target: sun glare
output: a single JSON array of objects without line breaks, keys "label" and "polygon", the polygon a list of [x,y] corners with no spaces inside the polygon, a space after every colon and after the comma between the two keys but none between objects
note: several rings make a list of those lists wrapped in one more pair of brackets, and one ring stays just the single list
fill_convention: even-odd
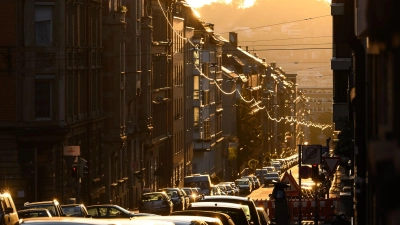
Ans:
[{"label": "sun glare", "polygon": [[197,18],[201,18],[201,16],[199,12],[193,8],[192,9],[193,12]]},{"label": "sun glare", "polygon": [[[229,5],[232,4],[233,0],[186,0],[187,3],[193,8],[200,8],[206,5],[210,5],[214,3],[217,3]],[[241,0],[236,2],[240,5],[238,5],[238,8],[243,9],[249,8],[255,5],[259,0]],[[331,0],[315,0],[317,1],[321,1],[326,3],[330,5],[331,4]]]},{"label": "sun glare", "polygon": [[232,4],[232,0],[186,0],[187,3],[193,8],[200,8],[204,6],[205,5],[211,5],[213,3]]},{"label": "sun glare", "polygon": [[256,0],[244,0],[243,3],[238,7],[244,9],[246,8],[249,8],[253,6],[255,4]]}]

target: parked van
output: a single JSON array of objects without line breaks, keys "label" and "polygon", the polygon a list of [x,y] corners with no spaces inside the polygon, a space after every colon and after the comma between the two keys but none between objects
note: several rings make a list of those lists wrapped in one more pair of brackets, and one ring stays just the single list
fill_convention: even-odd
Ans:
[{"label": "parked van", "polygon": [[0,225],[15,225],[19,224],[19,219],[16,207],[15,206],[12,198],[10,194],[9,193],[0,191]]},{"label": "parked van", "polygon": [[211,195],[211,189],[212,185],[210,177],[208,174],[194,174],[190,176],[186,176],[184,179],[184,187],[190,187],[195,188],[199,187],[201,190],[202,194],[207,195]]}]

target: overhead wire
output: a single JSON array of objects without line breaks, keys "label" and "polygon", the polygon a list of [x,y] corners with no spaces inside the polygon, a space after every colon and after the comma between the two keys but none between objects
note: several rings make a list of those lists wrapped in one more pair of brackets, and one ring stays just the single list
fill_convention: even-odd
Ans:
[{"label": "overhead wire", "polygon": [[[287,24],[291,23],[304,21],[309,20],[317,19],[325,17],[331,17],[331,15],[322,15],[324,16],[319,16],[308,18],[307,18],[291,21],[279,23],[268,25],[261,26],[257,27],[245,28],[246,29],[235,30],[235,32],[243,31],[248,30],[263,28],[273,26]],[[230,33],[228,32],[223,32],[225,33],[221,33],[221,34]]]},{"label": "overhead wire", "polygon": [[254,42],[269,41],[273,41],[288,40],[306,39],[317,38],[328,38],[326,37],[332,38],[332,36],[312,36],[308,37],[304,37],[294,38],[276,39],[273,39],[261,40],[245,41],[241,41],[241,43],[246,42]]}]

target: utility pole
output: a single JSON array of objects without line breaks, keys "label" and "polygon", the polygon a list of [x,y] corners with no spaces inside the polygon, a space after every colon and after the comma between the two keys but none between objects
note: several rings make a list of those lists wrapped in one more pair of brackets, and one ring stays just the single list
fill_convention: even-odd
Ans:
[{"label": "utility pole", "polygon": [[315,209],[314,224],[318,225],[316,224],[318,224],[319,213],[318,198],[318,193],[317,188],[318,190],[317,185],[318,181],[315,181],[314,187],[315,189]]},{"label": "utility pole", "polygon": [[[299,203],[298,208],[299,206],[298,224],[300,225],[302,222],[302,198],[301,181],[301,176],[299,176],[299,183],[298,181],[299,187],[299,194],[298,192]],[[301,158],[302,144],[298,145],[298,171],[300,171],[301,165],[302,163]]]},{"label": "utility pole", "polygon": [[77,203],[80,203],[81,201],[80,197],[81,187],[81,174],[83,169],[81,165],[81,157],[82,156],[78,155],[78,159],[77,168],[78,168],[77,175]]}]

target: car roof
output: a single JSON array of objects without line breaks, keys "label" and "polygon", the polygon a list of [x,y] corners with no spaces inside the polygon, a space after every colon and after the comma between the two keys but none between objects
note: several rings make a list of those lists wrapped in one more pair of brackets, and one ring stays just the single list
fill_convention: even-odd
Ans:
[{"label": "car roof", "polygon": [[158,220],[174,222],[183,221],[198,221],[213,222],[217,222],[222,223],[220,219],[211,217],[201,216],[183,215],[171,215],[167,216],[155,216],[143,217],[139,217],[132,220],[134,220],[138,219]]},{"label": "car roof", "polygon": [[277,172],[272,172],[265,174],[268,176],[272,175],[277,176],[279,177],[279,173]]},{"label": "car roof", "polygon": [[56,200],[51,200],[53,201],[48,201],[32,202],[26,202],[25,201],[24,206],[34,205],[38,205],[51,204],[58,203],[58,201]]},{"label": "car roof", "polygon": [[188,189],[193,190],[195,188],[189,187],[183,187],[180,189]]},{"label": "car roof", "polygon": [[26,209],[21,209],[16,212],[28,212],[43,211],[49,211],[48,209],[44,208],[30,208]]},{"label": "car roof", "polygon": [[118,224],[108,221],[103,221],[99,219],[86,218],[78,217],[37,217],[33,218],[28,218],[21,220],[20,224],[35,224],[40,225],[45,224],[54,225],[58,224],[63,225],[83,224],[81,225],[88,224],[88,225],[95,224],[105,225]]},{"label": "car roof", "polygon": [[253,201],[249,198],[247,197],[235,196],[231,196],[227,195],[221,196],[216,195],[212,196],[202,196],[204,197],[200,200],[215,200],[213,199],[218,200],[225,199],[229,200],[233,200],[248,201]]},{"label": "car roof", "polygon": [[147,195],[156,194],[160,194],[164,195],[167,193],[163,192],[147,192],[142,194],[143,195]]},{"label": "car roof", "polygon": [[113,204],[98,204],[96,205],[92,205],[86,206],[87,208],[90,207],[114,207],[123,208],[121,206]]},{"label": "car roof", "polygon": [[126,212],[124,213],[128,213],[136,215],[137,213],[132,212],[118,205],[110,204],[101,204],[97,205],[92,205],[86,206],[87,211],[88,210],[94,208],[107,207],[114,208],[118,208],[120,210]]},{"label": "car roof", "polygon": [[200,216],[215,217],[220,219],[222,223],[227,224],[234,225],[234,223],[232,219],[229,215],[225,213],[212,211],[200,210],[186,210],[182,211],[178,211],[172,212],[171,216],[172,215],[187,215]]},{"label": "car roof", "polygon": [[61,205],[62,207],[65,206],[84,206],[84,204],[65,204]]},{"label": "car roof", "polygon": [[[107,221],[111,224],[125,225],[176,225],[172,222],[163,220],[150,219],[154,217],[152,216],[147,216],[146,218],[142,217],[139,220],[139,217],[135,217],[134,219],[125,219],[121,218],[111,219],[106,218],[102,219],[94,219],[97,220]],[[162,217],[157,215],[156,215],[158,217]]]},{"label": "car roof", "polygon": [[219,202],[213,202],[215,201],[209,202],[205,202],[201,201],[199,202],[195,202],[191,203],[189,207],[214,207],[212,206],[217,207],[234,208],[238,208],[242,209],[242,205],[241,205],[237,203]]}]

